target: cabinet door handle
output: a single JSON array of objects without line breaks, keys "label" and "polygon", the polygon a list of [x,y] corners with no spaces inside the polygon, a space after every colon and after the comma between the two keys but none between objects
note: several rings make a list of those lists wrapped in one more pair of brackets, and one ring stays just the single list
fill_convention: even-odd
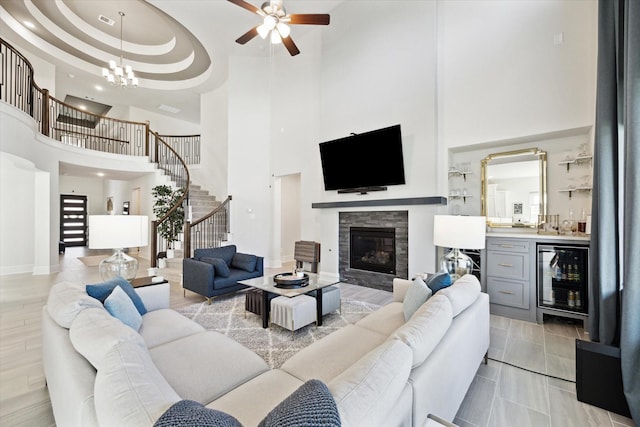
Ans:
[{"label": "cabinet door handle", "polygon": [[501,244],[500,243],[500,247],[505,248],[513,248],[513,245]]},{"label": "cabinet door handle", "polygon": [[500,263],[499,266],[506,267],[513,267],[513,265],[512,264]]},{"label": "cabinet door handle", "polygon": [[513,293],[512,291],[500,290],[497,292],[505,294],[512,295]]}]

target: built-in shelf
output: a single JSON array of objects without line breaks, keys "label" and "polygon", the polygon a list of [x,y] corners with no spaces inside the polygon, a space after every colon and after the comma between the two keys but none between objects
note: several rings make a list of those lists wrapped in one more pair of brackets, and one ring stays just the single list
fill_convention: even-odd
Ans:
[{"label": "built-in shelf", "polygon": [[472,197],[472,195],[451,195],[450,194],[449,199],[462,199],[464,204],[466,204],[466,199]]},{"label": "built-in shelf", "polygon": [[569,159],[559,162],[558,161],[558,165],[566,165],[567,171],[568,173],[571,165],[576,165],[584,163],[591,162],[593,157],[592,155],[584,155],[582,156],[577,156],[577,157],[573,159]]},{"label": "built-in shelf", "polygon": [[312,208],[317,209],[355,207],[378,206],[416,205],[447,205],[447,198],[440,196],[433,196],[431,197],[423,197],[405,198],[389,199],[367,200],[354,200],[346,201],[326,202],[312,203]]},{"label": "built-in shelf", "polygon": [[592,187],[575,187],[577,188],[561,189],[557,191],[562,192],[567,192],[569,196],[570,200],[573,192],[588,192],[592,190]]},{"label": "built-in shelf", "polygon": [[465,182],[468,174],[469,175],[473,172],[467,171],[468,172],[458,170],[456,169],[450,169],[448,173],[450,177],[453,176],[462,176],[464,180]]}]

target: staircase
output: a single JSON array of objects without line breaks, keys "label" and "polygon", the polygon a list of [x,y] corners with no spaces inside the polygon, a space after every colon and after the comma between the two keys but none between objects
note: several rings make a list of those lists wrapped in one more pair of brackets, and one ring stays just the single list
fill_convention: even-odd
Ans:
[{"label": "staircase", "polygon": [[[189,190],[189,203],[191,207],[192,215],[192,221],[194,221],[201,218],[222,204],[218,201],[217,201],[215,196],[210,195],[208,191],[201,188],[201,186],[190,183]],[[184,253],[182,249],[176,249],[174,258],[170,258],[166,260],[169,269],[182,271],[182,261],[184,257]]]},{"label": "staircase", "polygon": [[189,203],[192,208],[192,221],[194,221],[201,218],[222,204],[218,201],[217,201],[215,196],[209,195],[208,190],[202,190],[200,186],[191,183],[189,189]]}]

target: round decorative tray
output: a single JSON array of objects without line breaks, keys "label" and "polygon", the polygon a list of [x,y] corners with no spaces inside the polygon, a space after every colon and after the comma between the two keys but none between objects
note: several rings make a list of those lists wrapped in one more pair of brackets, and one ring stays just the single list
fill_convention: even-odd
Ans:
[{"label": "round decorative tray", "polygon": [[275,287],[286,288],[298,288],[308,286],[309,282],[309,277],[306,273],[301,277],[296,276],[292,273],[281,273],[276,275],[275,275],[273,279],[275,284],[274,285]]}]

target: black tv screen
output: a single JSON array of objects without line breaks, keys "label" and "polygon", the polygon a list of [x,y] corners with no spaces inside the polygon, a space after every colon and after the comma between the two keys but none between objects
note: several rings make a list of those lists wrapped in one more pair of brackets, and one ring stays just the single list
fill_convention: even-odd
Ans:
[{"label": "black tv screen", "polygon": [[405,184],[401,131],[400,124],[393,126],[325,142],[319,144],[325,191],[362,189],[392,185]]}]

